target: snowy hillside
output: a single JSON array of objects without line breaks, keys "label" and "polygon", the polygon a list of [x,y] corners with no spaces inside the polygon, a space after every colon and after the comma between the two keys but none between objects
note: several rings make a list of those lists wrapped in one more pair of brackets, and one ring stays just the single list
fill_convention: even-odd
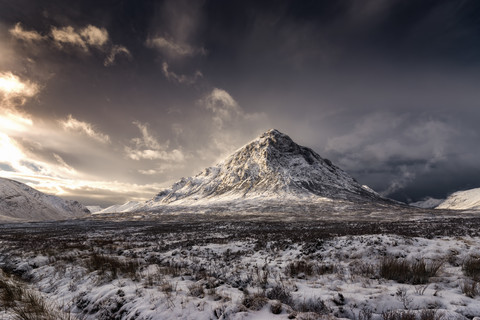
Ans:
[{"label": "snowy hillside", "polygon": [[441,204],[446,199],[439,199],[428,197],[423,200],[415,202],[409,203],[410,206],[421,208],[430,209],[434,208]]},{"label": "snowy hillside", "polygon": [[106,213],[117,213],[128,212],[133,211],[139,207],[143,203],[136,201],[129,201],[125,203],[120,205],[113,205],[108,207],[104,209],[99,210],[93,213],[99,214]]},{"label": "snowy hillside", "polygon": [[174,206],[181,207],[192,207],[235,204],[238,210],[252,205],[259,206],[275,203],[287,203],[291,205],[298,203],[328,203],[335,200],[354,202],[388,201],[381,197],[371,189],[363,187],[344,171],[320,156],[311,149],[297,145],[290,137],[272,128],[259,137],[238,150],[215,166],[207,168],[193,177],[183,178],[168,188],[163,190],[152,199],[140,206],[135,208],[136,211],[150,211]]},{"label": "snowy hillside", "polygon": [[100,211],[104,209],[103,208],[97,205],[92,205],[94,206],[86,206],[86,207],[92,214]]},{"label": "snowy hillside", "polygon": [[66,219],[84,216],[90,213],[87,208],[76,201],[68,201],[52,195],[48,195],[38,191],[22,183],[8,179],[0,178],[0,221],[32,221],[49,220]]},{"label": "snowy hillside", "polygon": [[439,205],[438,204],[437,209],[441,209],[464,210],[480,210],[480,188],[476,188],[468,190],[455,192],[451,195],[444,201]]}]

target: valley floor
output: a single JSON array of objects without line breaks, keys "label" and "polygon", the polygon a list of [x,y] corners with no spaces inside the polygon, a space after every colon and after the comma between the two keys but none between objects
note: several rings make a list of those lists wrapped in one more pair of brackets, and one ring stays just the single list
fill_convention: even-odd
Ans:
[{"label": "valley floor", "polygon": [[[84,220],[56,223],[33,223],[0,225],[0,319],[48,319],[337,319],[472,319],[480,314],[480,218],[391,222],[279,221],[251,216],[247,218],[196,218],[192,216],[184,219],[145,221],[119,221]],[[48,317],[40,316],[47,309]]]}]

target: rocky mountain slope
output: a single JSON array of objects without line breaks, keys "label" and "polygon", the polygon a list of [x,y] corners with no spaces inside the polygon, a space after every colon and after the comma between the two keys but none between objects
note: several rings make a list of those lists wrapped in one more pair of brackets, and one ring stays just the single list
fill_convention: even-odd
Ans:
[{"label": "rocky mountain slope", "polygon": [[393,203],[381,197],[371,189],[361,185],[347,173],[310,149],[296,144],[291,138],[277,130],[273,129],[266,132],[259,137],[238,150],[217,165],[207,168],[195,176],[181,179],[170,187],[161,191],[152,199],[136,207],[134,211],[144,211],[167,210],[172,207],[205,208],[219,206],[225,206],[230,210],[243,210],[254,207],[260,211],[270,206],[282,209],[289,206],[294,206],[300,203],[308,205],[319,203],[345,202],[352,203],[364,203],[368,202]]},{"label": "rocky mountain slope", "polygon": [[90,213],[87,208],[76,201],[68,201],[52,195],[48,195],[41,192],[30,187],[25,184],[12,180],[0,178],[0,221],[8,221],[8,222],[23,221],[61,220],[84,216]]}]

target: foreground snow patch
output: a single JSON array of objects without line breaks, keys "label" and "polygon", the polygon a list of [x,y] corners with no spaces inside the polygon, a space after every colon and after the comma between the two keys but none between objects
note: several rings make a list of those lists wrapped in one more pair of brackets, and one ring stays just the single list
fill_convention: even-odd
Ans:
[{"label": "foreground snow patch", "polygon": [[[153,230],[132,228],[127,230],[93,230],[77,234],[64,234],[53,243],[53,235],[42,234],[45,245],[32,242],[25,246],[26,237],[5,238],[1,240],[0,266],[9,274],[20,276],[31,286],[78,318],[89,319],[319,319],[324,317],[354,319],[398,319],[387,317],[411,314],[418,319],[430,313],[436,319],[470,319],[480,315],[479,285],[480,271],[475,271],[480,245],[479,237],[440,237],[431,239],[390,235],[346,236],[295,242],[288,237],[267,239],[260,235],[237,239],[234,233],[221,228],[215,233],[189,232],[179,233],[172,229]],[[389,262],[412,276],[398,275]]]}]

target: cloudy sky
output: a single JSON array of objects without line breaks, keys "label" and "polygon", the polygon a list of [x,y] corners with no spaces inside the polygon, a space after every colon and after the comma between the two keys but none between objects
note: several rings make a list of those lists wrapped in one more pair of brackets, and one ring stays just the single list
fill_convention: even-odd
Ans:
[{"label": "cloudy sky", "polygon": [[114,0],[108,1],[19,0],[13,1],[0,0],[0,176],[22,181],[42,191],[81,201],[87,205],[103,205],[150,198],[161,188],[184,176],[189,176],[210,165],[271,127],[290,135],[298,143],[312,148],[350,173],[359,181],[386,195],[402,201],[419,200],[428,196],[441,198],[454,191],[480,186],[480,3],[476,1],[341,0],[337,1],[185,1],[181,0],[159,1]]}]

